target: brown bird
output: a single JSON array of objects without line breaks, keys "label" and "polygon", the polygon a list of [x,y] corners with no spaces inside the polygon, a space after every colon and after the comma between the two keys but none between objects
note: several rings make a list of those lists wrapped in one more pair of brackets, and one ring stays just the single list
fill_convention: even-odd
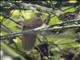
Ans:
[{"label": "brown bird", "polygon": [[[31,51],[34,46],[36,41],[37,35],[35,31],[30,31],[26,33],[23,33],[22,38],[22,45],[24,50],[27,51]],[[40,17],[41,14],[39,13],[37,13],[36,16],[30,19],[23,22],[23,26],[22,31],[23,31],[36,28],[41,26],[42,25],[42,21]]]}]

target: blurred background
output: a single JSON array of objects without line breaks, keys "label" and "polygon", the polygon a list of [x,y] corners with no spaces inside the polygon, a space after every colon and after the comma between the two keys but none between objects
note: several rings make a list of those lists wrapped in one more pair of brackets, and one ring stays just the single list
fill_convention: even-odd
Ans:
[{"label": "blurred background", "polygon": [[[35,0],[1,0],[0,3],[0,34],[0,47],[1,45],[0,52],[0,59],[3,60],[80,60],[80,0],[44,0],[46,1],[39,0],[33,1]],[[41,15],[40,17],[42,22],[47,26],[50,26],[47,28],[41,29],[41,31],[37,32],[37,37],[34,48],[30,51],[29,50],[27,54],[25,51],[22,47],[22,33],[20,33],[22,30],[22,23],[20,22],[33,19],[34,16],[35,18],[36,13],[40,13]],[[36,21],[35,25],[37,23]]]}]

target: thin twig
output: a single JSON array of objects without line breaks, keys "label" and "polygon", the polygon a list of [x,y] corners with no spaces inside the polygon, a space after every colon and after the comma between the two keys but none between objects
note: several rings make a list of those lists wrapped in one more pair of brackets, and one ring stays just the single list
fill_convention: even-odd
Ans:
[{"label": "thin twig", "polygon": [[[63,26],[59,27],[56,26],[52,28],[48,28],[51,27],[49,25],[45,27],[40,27],[33,29],[28,30],[20,32],[12,33],[7,35],[1,36],[0,35],[1,39],[0,40],[2,40],[10,38],[14,36],[19,36],[23,34],[24,33],[26,33],[30,31],[31,30],[36,32],[40,32],[52,30],[57,29],[62,29],[63,27]],[[65,29],[71,28],[75,28],[80,27],[80,23],[79,25],[72,25],[64,26],[64,28]]]}]

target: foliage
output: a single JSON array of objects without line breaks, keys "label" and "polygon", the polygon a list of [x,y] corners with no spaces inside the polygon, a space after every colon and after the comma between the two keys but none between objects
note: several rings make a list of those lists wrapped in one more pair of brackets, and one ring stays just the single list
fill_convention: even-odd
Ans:
[{"label": "foliage", "polygon": [[[65,60],[63,59],[67,60],[67,59],[67,56],[71,55],[69,56],[73,56],[72,60],[76,60],[79,59],[80,53],[80,41],[79,44],[76,40],[76,38],[74,38],[73,33],[75,29],[76,28],[71,29],[63,29],[63,32],[62,33],[56,32],[51,32],[50,34],[50,31],[46,31],[42,32],[44,33],[43,35],[47,38],[45,38],[41,35],[38,33],[38,37],[40,38],[41,42],[39,42],[38,38],[36,41],[35,48],[30,51],[26,54],[27,53],[23,50],[21,40],[22,40],[21,36],[16,36],[8,38],[10,39],[5,39],[0,41],[1,43],[1,51],[3,51],[5,55],[4,56],[6,55],[12,57],[18,57],[22,60],[43,60],[41,59],[46,60],[63,60],[61,59]],[[27,2],[23,1],[24,2],[26,3],[22,3],[21,1],[21,4],[18,0],[18,2],[13,1],[15,2],[12,1],[10,2],[3,1],[2,4],[2,6],[0,6],[2,9],[1,13],[0,11],[0,16],[1,20],[0,18],[1,27],[0,38],[1,36],[5,36],[5,35],[17,32],[20,32],[21,30],[22,29],[17,27],[21,27],[18,22],[21,20],[27,20],[33,17],[33,15],[34,17],[36,12],[41,12],[42,14],[41,18],[43,21],[44,22],[48,16],[49,15],[48,13],[50,13],[50,15],[51,15],[49,24],[53,24],[54,25],[58,23],[58,22],[62,22],[56,14],[56,13],[53,12],[56,10],[60,10],[66,12],[75,12],[76,8],[79,7],[80,4],[75,7],[73,5],[71,6],[72,5],[68,6],[70,5],[66,6],[61,6],[58,8],[55,7],[55,9],[51,7],[50,8],[48,7],[52,4],[51,3],[47,1],[43,1],[44,3],[46,3],[41,5],[35,5],[34,2],[33,3],[32,1],[30,5],[28,1],[25,1]],[[46,50],[46,54],[47,53],[49,54],[45,55],[45,53],[42,55],[40,54],[44,53],[40,51],[42,50],[43,51],[47,49],[44,47],[46,49],[43,49],[43,45],[46,46],[45,44],[47,44],[47,46],[48,52]],[[1,56],[2,60],[4,60],[3,56]],[[46,5],[45,4],[46,4],[50,4],[48,6]],[[27,7],[23,9],[22,7]],[[9,3],[10,4],[5,4],[5,3]],[[80,35],[80,32],[77,33]],[[40,48],[39,50],[37,49]],[[69,58],[70,58],[72,57],[68,57]],[[37,4],[39,3],[37,3],[35,2]],[[42,3],[41,1],[40,3]],[[54,5],[54,2],[53,3]],[[42,6],[43,5],[45,6]],[[22,9],[24,10],[21,10]]]}]

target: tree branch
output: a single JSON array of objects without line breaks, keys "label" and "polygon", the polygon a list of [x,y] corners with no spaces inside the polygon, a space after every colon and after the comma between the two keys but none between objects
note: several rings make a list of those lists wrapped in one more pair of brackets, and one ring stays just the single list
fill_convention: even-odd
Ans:
[{"label": "tree branch", "polygon": [[[52,28],[48,28],[52,26],[50,25],[48,25],[46,26],[43,27],[43,26],[37,28],[24,31],[20,32],[13,33],[6,35],[0,36],[1,39],[0,40],[8,39],[9,38],[13,37],[20,36],[24,33],[26,33],[32,30],[32,31],[39,32],[47,31],[57,29],[62,29],[63,27],[63,26],[58,27],[56,26]],[[71,25],[65,26],[64,25],[64,29],[75,28],[80,27],[80,24],[76,25]]]}]

